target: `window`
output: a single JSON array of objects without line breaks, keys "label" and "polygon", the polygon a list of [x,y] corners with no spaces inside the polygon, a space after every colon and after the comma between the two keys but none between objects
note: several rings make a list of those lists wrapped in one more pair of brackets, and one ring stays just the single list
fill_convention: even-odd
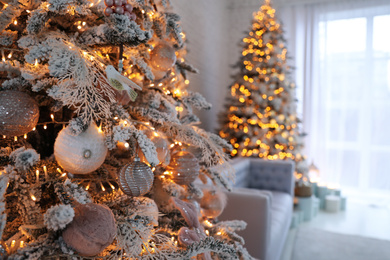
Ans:
[{"label": "window", "polygon": [[325,169],[328,182],[338,183],[343,187],[352,187],[365,190],[380,191],[390,191],[390,35],[389,31],[390,23],[390,14],[380,13],[375,9],[362,12],[350,11],[339,11],[327,13],[318,21],[318,56],[316,60],[318,83],[313,85],[318,88],[312,102],[314,113],[318,118],[310,121],[314,125],[311,131],[319,131],[317,138],[323,138],[314,158],[319,160],[321,165]]}]

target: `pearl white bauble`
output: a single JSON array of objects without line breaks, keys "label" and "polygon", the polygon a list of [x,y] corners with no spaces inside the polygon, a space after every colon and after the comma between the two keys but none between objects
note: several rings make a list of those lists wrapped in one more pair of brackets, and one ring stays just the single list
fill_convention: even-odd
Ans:
[{"label": "pearl white bauble", "polygon": [[76,136],[72,135],[70,127],[68,127],[60,131],[54,145],[54,155],[59,165],[65,170],[73,174],[87,174],[92,172],[99,168],[104,162],[107,152],[107,148],[104,141],[104,134],[99,131],[98,127],[95,124],[91,124],[86,131]]}]

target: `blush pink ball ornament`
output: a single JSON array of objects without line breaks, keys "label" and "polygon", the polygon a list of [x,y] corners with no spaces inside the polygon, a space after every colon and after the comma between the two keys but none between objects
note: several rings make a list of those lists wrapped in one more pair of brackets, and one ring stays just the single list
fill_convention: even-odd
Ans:
[{"label": "blush pink ball ornament", "polygon": [[223,211],[227,203],[227,197],[225,193],[223,191],[219,190],[210,189],[207,189],[203,190],[204,195],[201,200],[200,203],[201,211],[202,215],[207,217],[210,218],[215,218],[219,216]]},{"label": "blush pink ball ornament", "polygon": [[94,123],[88,127],[88,129],[76,136],[72,135],[71,131],[68,127],[60,131],[56,139],[54,146],[54,154],[57,162],[63,169],[73,174],[87,174],[92,172],[99,168],[104,162],[107,152],[107,148],[104,139],[104,135]]},{"label": "blush pink ball ornament", "polygon": [[169,43],[162,41],[155,45],[153,50],[150,53],[150,65],[151,65],[153,69],[166,72],[167,71],[172,68],[176,61],[176,57],[175,50]]},{"label": "blush pink ball ornament", "polygon": [[24,92],[7,90],[8,91],[0,91],[0,135],[11,136],[17,136],[25,134],[31,131],[35,127],[38,122],[39,116],[39,109],[38,105],[34,99]]},{"label": "blush pink ball ornament", "polygon": [[200,168],[199,163],[196,157],[192,153],[185,151],[180,151],[173,154],[169,165],[166,169],[172,173],[172,178],[174,182],[180,185],[188,185],[195,181],[199,174]]},{"label": "blush pink ball ornament", "polygon": [[110,208],[104,205],[92,203],[85,204],[80,204],[75,207],[75,216],[72,222],[65,229],[62,234],[65,243],[76,251],[82,256],[94,256],[100,253],[109,245],[113,242],[116,234],[116,225],[114,216]]}]

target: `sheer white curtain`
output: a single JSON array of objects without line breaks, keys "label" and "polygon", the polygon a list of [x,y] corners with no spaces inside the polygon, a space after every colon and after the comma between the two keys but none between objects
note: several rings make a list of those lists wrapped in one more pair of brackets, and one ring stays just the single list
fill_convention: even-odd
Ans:
[{"label": "sheer white curtain", "polygon": [[292,2],[278,7],[280,17],[287,31],[287,38],[294,61],[296,82],[301,94],[301,109],[304,129],[308,134],[306,141],[307,154],[310,161],[313,160],[321,172],[321,179],[327,183],[337,183],[344,188],[354,188],[362,192],[376,192],[376,194],[390,194],[390,1],[367,0],[367,1],[352,0],[324,1],[313,3],[296,3]]}]

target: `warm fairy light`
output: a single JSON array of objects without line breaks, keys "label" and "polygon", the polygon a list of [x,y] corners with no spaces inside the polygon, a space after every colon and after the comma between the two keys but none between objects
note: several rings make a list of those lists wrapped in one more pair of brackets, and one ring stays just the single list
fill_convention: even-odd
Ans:
[{"label": "warm fairy light", "polygon": [[15,245],[16,241],[14,240],[12,240],[11,244],[11,248],[15,247]]},{"label": "warm fairy light", "polygon": [[6,135],[3,135],[4,140],[6,137]]},{"label": "warm fairy light", "polygon": [[62,178],[67,176],[67,175],[66,171],[65,173],[62,173],[60,177]]},{"label": "warm fairy light", "polygon": [[12,52],[8,54],[7,58],[10,59],[12,58]]},{"label": "warm fairy light", "polygon": [[33,201],[36,201],[37,200],[35,196],[31,194],[31,196],[30,196]]},{"label": "warm fairy light", "polygon": [[209,220],[205,220],[204,223],[206,226],[211,227],[213,226],[211,222]]},{"label": "warm fairy light", "polygon": [[88,191],[90,187],[90,184],[92,183],[89,182],[86,187],[85,190]]},{"label": "warm fairy light", "polygon": [[153,173],[156,169],[156,167],[153,167],[152,170]]},{"label": "warm fairy light", "polygon": [[115,187],[112,183],[108,182],[108,183],[113,191],[114,189],[115,191]]},{"label": "warm fairy light", "polygon": [[15,24],[13,25],[17,25],[18,23],[16,19],[13,23]]},{"label": "warm fairy light", "polygon": [[42,127],[46,130],[47,129],[47,125],[46,124]]},{"label": "warm fairy light", "polygon": [[124,142],[124,146],[125,148],[129,148],[129,143],[128,142]]},{"label": "warm fairy light", "polygon": [[158,85],[159,87],[163,86],[163,83],[159,83]]},{"label": "warm fairy light", "polygon": [[54,119],[54,114],[51,114],[50,116],[53,121]]},{"label": "warm fairy light", "polygon": [[36,180],[38,183],[39,179],[39,174],[40,174],[39,170],[36,170]]},{"label": "warm fairy light", "polygon": [[17,136],[14,136],[14,141],[17,142],[18,140]]},{"label": "warm fairy light", "polygon": [[31,130],[34,131],[36,130],[36,127],[35,127]]},{"label": "warm fairy light", "polygon": [[220,231],[215,234],[217,235],[221,235],[223,233]]},{"label": "warm fairy light", "polygon": [[20,248],[23,248],[24,246],[24,241],[22,241],[24,240],[20,241]]},{"label": "warm fairy light", "polygon": [[106,190],[102,183],[100,181],[100,185],[103,192],[104,191]]},{"label": "warm fairy light", "polygon": [[48,177],[48,173],[46,165],[44,165],[43,168],[46,180]]},{"label": "warm fairy light", "polygon": [[172,144],[171,143],[170,148],[173,148],[175,145],[176,144]]},{"label": "warm fairy light", "polygon": [[143,13],[141,14],[145,14],[145,10],[140,11]]},{"label": "warm fairy light", "polygon": [[98,132],[101,133],[103,133],[102,129],[102,125],[101,124],[98,128]]},{"label": "warm fairy light", "polygon": [[206,235],[209,236],[209,230],[205,230]]},{"label": "warm fairy light", "polygon": [[60,168],[56,168],[57,172],[60,172],[58,173],[62,174],[62,172]]},{"label": "warm fairy light", "polygon": [[117,120],[119,119],[119,118],[117,116],[112,119]]},{"label": "warm fairy light", "polygon": [[189,80],[185,80],[185,84],[189,85],[188,84],[191,82]]},{"label": "warm fairy light", "polygon": [[27,134],[24,134],[24,139],[27,139]]}]

